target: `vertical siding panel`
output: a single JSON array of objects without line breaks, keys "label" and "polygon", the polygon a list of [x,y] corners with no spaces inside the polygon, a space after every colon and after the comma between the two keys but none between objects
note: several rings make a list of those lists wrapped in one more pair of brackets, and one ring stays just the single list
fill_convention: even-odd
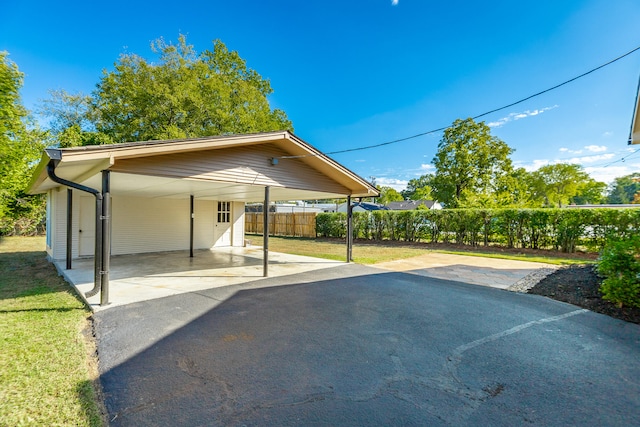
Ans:
[{"label": "vertical siding panel", "polygon": [[241,202],[232,202],[232,240],[231,245],[233,246],[240,247],[244,246],[245,234],[245,203]]},{"label": "vertical siding panel", "polygon": [[199,249],[207,249],[212,247],[214,243],[214,218],[215,212],[214,201],[208,200],[198,200],[196,197],[194,209],[195,214],[194,229],[194,248]]}]

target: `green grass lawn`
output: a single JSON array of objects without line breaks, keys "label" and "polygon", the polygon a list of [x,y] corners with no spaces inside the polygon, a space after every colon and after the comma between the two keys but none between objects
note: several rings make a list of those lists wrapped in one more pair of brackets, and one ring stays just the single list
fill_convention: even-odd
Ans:
[{"label": "green grass lawn", "polygon": [[91,355],[93,343],[82,334],[89,326],[90,312],[65,281],[59,277],[54,267],[46,261],[44,237],[11,237],[0,239],[0,426],[104,426],[99,400],[93,386],[97,368]]},{"label": "green grass lawn", "polygon": [[[555,253],[547,255],[535,255],[523,253],[517,253],[517,251],[501,252],[480,249],[468,250],[449,250],[435,249],[431,246],[411,244],[404,244],[397,242],[356,242],[353,247],[352,252],[354,262],[364,264],[370,264],[408,258],[431,252],[449,253],[456,254],[547,263],[558,265],[583,264],[590,261],[582,256],[576,255]],[[269,237],[269,247],[270,251],[345,261],[346,257],[346,243],[337,239],[323,239],[280,237]],[[254,235],[247,238],[255,245],[262,245],[262,235]]]}]

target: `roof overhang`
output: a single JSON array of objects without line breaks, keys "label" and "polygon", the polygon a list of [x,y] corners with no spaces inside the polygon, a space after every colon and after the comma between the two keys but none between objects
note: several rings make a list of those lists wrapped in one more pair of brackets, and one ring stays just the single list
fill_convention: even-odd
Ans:
[{"label": "roof overhang", "polygon": [[640,144],[640,81],[639,81],[634,108],[633,116],[628,144]]},{"label": "roof overhang", "polygon": [[[96,146],[89,146],[61,149],[47,149],[36,169],[29,187],[31,194],[43,193],[60,186],[48,176],[47,165],[52,160],[56,166],[56,175],[67,180],[97,189],[101,186],[101,170],[107,170],[120,160],[210,150],[222,150],[226,148],[264,144],[273,144],[288,155],[278,161],[284,162],[295,159],[329,177],[345,189],[346,194],[285,187],[271,187],[271,200],[303,200],[345,197],[371,197],[379,194],[376,188],[370,183],[288,131],[241,135],[229,135],[194,139],[138,142]],[[191,195],[200,198],[219,200],[232,200],[249,202],[262,200],[264,196],[264,186],[223,180],[207,181],[190,178],[174,178],[161,176],[114,173],[111,178],[112,194],[148,197],[164,197],[179,198]]]}]

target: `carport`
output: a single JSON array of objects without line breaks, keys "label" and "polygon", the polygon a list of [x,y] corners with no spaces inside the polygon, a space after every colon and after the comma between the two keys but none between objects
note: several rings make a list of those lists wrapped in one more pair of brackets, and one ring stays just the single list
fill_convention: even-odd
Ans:
[{"label": "carport", "polygon": [[[65,261],[65,270],[73,269],[73,261],[93,256],[94,269],[93,288],[86,293],[88,298],[99,293],[101,306],[109,303],[109,279],[111,255],[139,254],[157,252],[174,252],[176,256],[194,257],[194,251],[222,247],[239,248],[245,246],[244,225],[244,204],[248,202],[263,202],[264,224],[268,223],[269,201],[365,197],[377,196],[378,192],[371,184],[288,131],[241,135],[230,135],[194,139],[136,142],[99,146],[47,149],[33,176],[30,193],[47,193],[47,255],[54,262]],[[264,233],[262,245],[262,274],[265,278],[269,273],[268,233]],[[346,261],[350,262],[352,241],[346,238]],[[347,226],[351,231],[351,215],[349,211]]]}]

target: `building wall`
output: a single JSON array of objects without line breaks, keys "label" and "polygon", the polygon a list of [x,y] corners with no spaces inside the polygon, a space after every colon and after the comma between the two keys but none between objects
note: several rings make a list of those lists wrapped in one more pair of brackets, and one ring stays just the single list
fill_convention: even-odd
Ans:
[{"label": "building wall", "polygon": [[[188,250],[190,237],[190,200],[186,198],[179,199],[122,197],[114,196],[111,204],[112,216],[111,252],[113,255],[180,250]],[[95,197],[89,194],[73,190],[73,258],[80,256],[93,256],[95,241]],[[66,256],[67,193],[65,188],[49,190],[48,199],[50,206],[50,226],[47,231],[51,245],[46,248],[49,257],[56,260],[63,260]],[[214,225],[217,201],[196,199],[194,205],[194,249],[207,249],[214,246]],[[232,211],[232,222],[227,226],[231,228],[231,246],[244,246],[244,203],[234,201]]]},{"label": "building wall", "polygon": [[240,247],[244,246],[245,238],[245,203],[241,202],[232,202],[232,246]]},{"label": "building wall", "polygon": [[[48,191],[47,197],[48,210],[47,245],[47,253],[49,258],[59,260],[65,259],[66,255],[67,223],[67,189],[62,187],[58,187]],[[78,235],[79,197],[82,193],[74,190],[72,198],[73,204],[72,216],[73,220],[72,227],[72,257],[78,257]],[[88,196],[92,200],[95,206],[95,200],[93,196]]]}]

